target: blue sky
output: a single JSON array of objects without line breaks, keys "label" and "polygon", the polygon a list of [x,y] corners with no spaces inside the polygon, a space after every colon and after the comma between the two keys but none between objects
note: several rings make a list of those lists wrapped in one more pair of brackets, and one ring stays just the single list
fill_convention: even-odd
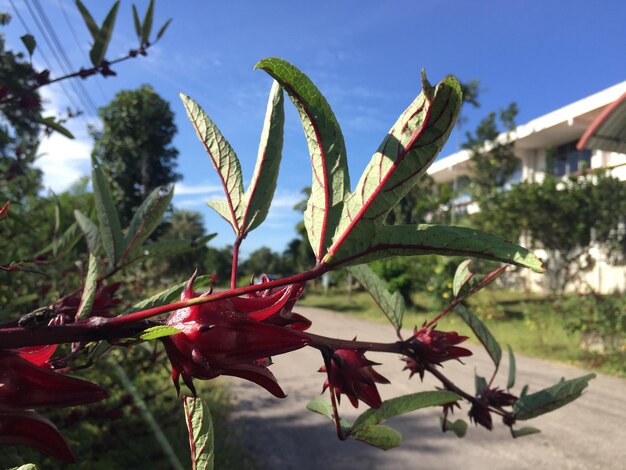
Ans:
[{"label": "blue sky", "polygon": [[[516,100],[520,108],[519,124],[626,79],[626,2],[622,1],[491,1],[347,1],[177,1],[156,0],[155,21],[157,27],[170,17],[174,20],[166,34],[147,56],[115,66],[118,78],[92,78],[82,83],[96,107],[108,103],[118,91],[150,83],[172,106],[179,132],[173,144],[180,150],[178,171],[185,177],[176,189],[175,206],[202,212],[208,231],[220,233],[211,245],[222,246],[233,241],[231,229],[205,205],[206,200],[220,196],[216,175],[187,118],[177,93],[184,92],[200,103],[230,142],[241,159],[246,186],[251,177],[271,80],[261,71],[251,70],[260,58],[275,56],[288,60],[305,72],[326,95],[344,131],[353,185],[392,123],[420,91],[420,71],[424,67],[432,83],[451,73],[463,81],[481,79],[481,109],[467,111],[465,129],[473,129],[481,117]],[[280,252],[295,235],[294,228],[301,216],[290,208],[300,199],[300,189],[310,185],[311,172],[307,150],[299,119],[288,102],[283,159],[274,205],[265,224],[249,235],[242,248],[245,254],[263,245]],[[95,117],[87,114],[69,124],[78,139],[72,142],[57,135],[43,143],[39,164],[44,170],[46,184],[58,192],[66,188],[78,176],[88,173],[91,141],[86,131],[87,122],[97,125]],[[73,66],[88,65],[88,33],[71,0],[40,0]],[[108,59],[120,56],[136,44],[129,1],[122,1]],[[50,62],[53,77],[61,72],[23,0],[12,1]],[[14,21],[3,31],[11,48],[24,50],[18,38],[26,32],[9,1],[0,0],[0,10],[11,12]],[[55,85],[44,90],[51,111],[66,108],[72,88]],[[112,2],[84,0],[99,23]],[[456,151],[464,130],[455,132],[441,155]],[[46,67],[42,54],[35,52],[35,65]],[[136,0],[140,12],[146,11],[147,0]]]}]

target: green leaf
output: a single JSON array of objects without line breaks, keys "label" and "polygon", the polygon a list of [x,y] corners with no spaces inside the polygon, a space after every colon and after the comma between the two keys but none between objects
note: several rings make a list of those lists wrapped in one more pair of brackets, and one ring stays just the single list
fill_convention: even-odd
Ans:
[{"label": "green leaf", "polygon": [[405,307],[405,303],[402,295],[398,292],[391,294],[387,289],[385,284],[373,271],[368,265],[357,265],[347,269],[369,293],[385,315],[398,332],[401,329]]},{"label": "green leaf", "polygon": [[134,26],[137,37],[140,41],[140,45],[142,45],[141,42],[142,35],[141,30],[141,26],[138,12],[136,7],[133,3],[132,7],[133,15]]},{"label": "green leaf", "polygon": [[525,397],[528,393],[529,385],[527,384],[525,385],[524,385],[520,393],[520,398]]},{"label": "green leaf", "polygon": [[345,145],[341,129],[329,104],[313,82],[298,69],[286,61],[276,58],[268,58],[260,61],[255,67],[264,70],[282,85],[298,111],[302,122],[310,153],[313,176],[310,196],[304,216],[305,225],[310,243],[317,260],[324,256],[340,223],[343,211],[344,199],[348,195],[350,187]]},{"label": "green leaf", "polygon": [[36,47],[36,41],[33,35],[29,34],[26,34],[20,37],[20,38],[27,49],[30,57],[31,56],[32,56]]},{"label": "green leaf", "polygon": [[211,415],[208,407],[203,399],[184,396],[184,404],[185,416],[188,430],[191,454],[192,468],[196,470],[211,470],[214,466],[214,430]]},{"label": "green leaf", "polygon": [[533,434],[540,433],[541,431],[540,429],[532,427],[522,427],[524,428],[516,429],[511,429],[512,436],[515,438],[521,437]]},{"label": "green leaf", "polygon": [[35,464],[29,463],[30,464],[25,464],[18,467],[13,467],[8,470],[38,470],[38,468]]},{"label": "green leaf", "polygon": [[462,102],[460,85],[454,77],[447,77],[437,85],[433,97],[428,97],[426,93],[421,93],[402,114],[389,132],[365,169],[355,189],[346,200],[341,225],[324,261],[329,262],[336,257],[343,258],[350,257],[360,252],[360,246],[363,241],[371,238],[376,231],[375,227],[382,226],[389,212],[411,189],[428,169],[445,143],[456,121]]},{"label": "green leaf", "polygon": [[172,326],[166,325],[159,325],[152,327],[145,330],[139,335],[140,339],[147,341],[156,339],[177,334],[182,331]]},{"label": "green leaf", "polygon": [[458,266],[456,271],[453,282],[453,294],[456,299],[458,297],[462,287],[466,285],[474,275],[469,268],[472,260],[465,260]]},{"label": "green leaf", "polygon": [[475,373],[475,386],[476,396],[479,396],[484,390],[488,388],[488,384],[485,378],[481,376],[480,376]]},{"label": "green leaf", "polygon": [[516,374],[516,362],[514,354],[512,349],[510,345],[507,345],[509,354],[509,368],[507,384],[507,390],[513,388],[515,384]]},{"label": "green leaf", "polygon": [[[127,234],[124,241],[127,253],[134,249],[140,249],[145,240],[150,236],[162,221],[164,214],[169,207],[174,193],[174,186],[168,188],[161,186],[153,190],[137,209],[130,223]],[[124,258],[123,254],[120,259]]]},{"label": "green leaf", "polygon": [[[51,251],[58,257],[62,257],[67,253],[79,242],[82,237],[81,231],[77,223],[72,223],[62,235],[35,254],[36,257],[43,255]],[[11,218],[15,218],[12,214]]]},{"label": "green leaf", "polygon": [[[322,415],[328,418],[334,423],[334,416],[331,403],[325,400],[320,399],[316,399],[308,402],[306,408],[312,411]],[[340,417],[340,425],[343,431],[344,435],[349,434],[351,426],[347,421]]]},{"label": "green leaf", "polygon": [[164,257],[191,251],[203,246],[218,234],[213,233],[195,240],[162,240],[152,243],[144,244],[141,250],[134,250],[134,257],[130,258],[127,262],[134,262],[142,259],[146,259],[152,257]]},{"label": "green leaf", "polygon": [[86,216],[78,210],[74,210],[74,214],[76,221],[78,225],[82,231],[85,237],[88,249],[91,254],[97,254],[100,246],[100,235],[98,227]]},{"label": "green leaf", "polygon": [[90,51],[90,58],[95,68],[100,65],[104,59],[109,45],[120,3],[118,0],[110,10],[101,27],[98,32],[97,36],[94,39],[94,43]]},{"label": "green leaf", "polygon": [[499,366],[502,354],[500,345],[482,321],[463,305],[456,306],[455,311],[473,331],[477,338],[485,348],[496,366]]},{"label": "green leaf", "polygon": [[76,320],[86,318],[91,312],[93,306],[97,288],[98,274],[98,260],[94,254],[90,252],[89,256],[87,276],[85,280],[80,302],[76,316]]},{"label": "green leaf", "polygon": [[401,433],[391,427],[383,425],[375,425],[349,434],[349,438],[361,441],[365,443],[383,450],[387,450],[399,446],[402,442],[403,438]]},{"label": "green leaf", "polygon": [[462,419],[458,419],[453,422],[450,421],[441,417],[440,422],[441,420],[442,429],[444,432],[449,431],[453,432],[458,438],[463,438],[467,433],[468,427],[468,423]]},{"label": "green leaf", "polygon": [[96,40],[100,30],[95,21],[87,9],[80,0],[76,0],[76,5],[94,41]]},{"label": "green leaf", "polygon": [[583,390],[587,387],[590,380],[597,376],[593,373],[581,377],[565,381],[563,380],[555,385],[537,392],[520,397],[513,406],[513,411],[517,420],[527,420],[549,412],[559,408],[581,396]]},{"label": "green leaf", "polygon": [[150,0],[150,2],[145,15],[144,18],[141,29],[142,34],[141,35],[141,40],[143,46],[149,44],[150,36],[152,29],[153,22],[154,4],[154,0]]},{"label": "green leaf", "polygon": [[58,122],[56,121],[54,116],[50,116],[46,117],[40,117],[39,122],[48,128],[53,130],[61,134],[70,139],[74,139],[74,135],[66,128]]},{"label": "green leaf", "polygon": [[422,224],[416,225],[376,226],[370,221],[372,231],[369,236],[358,240],[352,239],[350,244],[344,244],[333,259],[332,266],[346,266],[364,263],[392,256],[406,256],[430,254],[449,256],[470,256],[508,263],[529,268],[537,272],[542,272],[542,262],[533,254],[521,246],[509,242],[499,237],[463,227]]},{"label": "green leaf", "polygon": [[[180,300],[181,293],[187,284],[187,282],[183,282],[170,288],[160,292],[135,304],[131,307],[123,312],[122,315],[126,315],[135,312],[160,306],[175,302]],[[199,290],[209,285],[210,285],[210,276],[206,275],[196,277],[194,284],[194,290]]]},{"label": "green leaf", "polygon": [[172,21],[172,19],[168,19],[164,24],[159,30],[156,37],[156,41],[159,41],[169,26]]},{"label": "green leaf", "polygon": [[109,266],[114,267],[119,259],[125,248],[124,243],[124,238],[121,231],[119,217],[111,195],[109,185],[101,170],[96,159],[92,157],[92,180],[96,212],[99,221],[101,238],[105,252],[108,258]]},{"label": "green leaf", "polygon": [[471,272],[469,268],[470,262],[472,260],[467,260],[460,265],[456,272],[454,281],[458,284],[458,291],[454,292],[455,299],[461,299],[470,296],[488,285],[502,275],[506,270],[507,266],[503,266],[485,275],[479,275]]},{"label": "green leaf", "polygon": [[242,220],[242,236],[244,236],[262,223],[265,219],[269,210],[275,191],[281,158],[283,143],[284,111],[284,101],[282,89],[278,82],[274,82],[271,89],[261,137],[255,169],[251,182],[244,196],[244,208]]},{"label": "green leaf", "polygon": [[315,399],[317,400],[312,400],[307,403],[306,408],[311,411],[315,412],[324,416],[334,421],[333,412],[331,403],[325,400],[319,399]]},{"label": "green leaf", "polygon": [[385,421],[393,417],[423,408],[443,405],[458,401],[461,397],[453,392],[447,391],[425,391],[398,397],[382,402],[381,408],[376,409],[370,408],[361,414],[353,424],[351,432],[355,432],[380,423]]},{"label": "green leaf", "polygon": [[189,97],[181,93],[180,95],[189,118],[193,125],[199,138],[203,144],[208,155],[221,180],[227,199],[218,203],[218,213],[230,223],[236,235],[242,235],[241,217],[245,206],[243,201],[244,197],[242,175],[240,162],[231,146],[208,116],[196,102]]}]

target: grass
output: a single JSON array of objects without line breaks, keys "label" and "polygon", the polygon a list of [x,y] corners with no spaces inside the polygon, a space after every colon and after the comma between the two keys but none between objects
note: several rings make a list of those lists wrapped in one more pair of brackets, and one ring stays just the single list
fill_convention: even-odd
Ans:
[{"label": "grass", "polygon": [[[623,354],[604,355],[585,352],[579,346],[579,334],[570,333],[565,328],[560,314],[554,310],[549,302],[536,295],[519,292],[487,289],[480,292],[472,298],[470,304],[502,346],[509,344],[516,353],[569,364],[592,370],[626,378],[626,359]],[[342,290],[336,289],[325,294],[320,291],[309,291],[300,303],[304,305],[325,308],[349,314],[375,322],[388,323],[388,321],[368,293],[354,290],[350,296]],[[406,310],[403,323],[405,327],[419,326],[434,316],[437,310],[426,295],[417,295],[414,299],[414,306]],[[470,337],[470,341],[478,343],[470,329],[459,316],[452,313],[440,321],[437,327],[442,330],[453,330]]]}]

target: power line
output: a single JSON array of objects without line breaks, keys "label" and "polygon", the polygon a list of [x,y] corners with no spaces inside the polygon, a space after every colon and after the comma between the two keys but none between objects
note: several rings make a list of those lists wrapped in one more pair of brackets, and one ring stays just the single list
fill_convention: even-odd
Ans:
[{"label": "power line", "polygon": [[[65,21],[69,28],[79,52],[82,52],[82,45],[77,33],[73,25],[68,16],[66,9],[61,0],[57,0],[57,4],[62,13],[64,17]],[[104,102],[108,102],[109,100],[104,91],[99,81],[95,79],[91,82],[95,84]]]},{"label": "power line", "polygon": [[[38,0],[33,0],[34,6],[40,19],[43,24],[43,29],[40,23],[36,20],[37,25],[44,35],[44,39],[52,50],[55,57],[64,74],[71,74],[74,70],[73,66],[67,56],[64,49],[57,36],[46,14]],[[82,83],[73,78],[68,80],[69,84],[87,112],[93,117],[97,116],[97,110],[85,88]],[[24,0],[34,19],[34,14],[27,0]]]},{"label": "power line", "polygon": [[[65,96],[74,108],[79,109],[75,101],[63,82],[59,82],[60,86],[61,84],[62,91]],[[13,1],[14,0],[9,0],[21,23],[24,28],[28,34],[31,34],[30,30],[27,24],[19,12]],[[39,47],[39,52],[48,70],[52,70],[51,62],[48,58],[44,52],[43,48]],[[35,21],[40,30],[41,29],[36,20]],[[48,48],[52,50],[49,44],[47,44]],[[33,15],[31,10],[31,16]]]}]

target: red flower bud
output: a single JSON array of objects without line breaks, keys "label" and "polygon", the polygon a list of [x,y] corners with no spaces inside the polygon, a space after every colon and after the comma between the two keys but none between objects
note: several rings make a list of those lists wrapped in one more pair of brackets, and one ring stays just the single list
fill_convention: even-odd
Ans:
[{"label": "red flower bud", "polygon": [[33,346],[23,347],[16,350],[15,351],[18,355],[29,362],[38,366],[42,366],[49,360],[56,350],[59,344],[50,344],[52,345]]},{"label": "red flower bud", "polygon": [[64,407],[96,402],[106,398],[107,394],[105,390],[96,385],[86,381],[58,373],[38,366],[24,359],[14,352],[7,350],[0,350],[0,408],[27,409],[41,407]]},{"label": "red flower bud", "polygon": [[423,380],[424,371],[427,365],[439,365],[443,362],[449,360],[472,355],[471,351],[456,345],[466,340],[468,337],[459,335],[455,332],[444,332],[432,329],[424,328],[419,329],[415,329],[413,337],[408,342],[410,354],[404,359],[407,364],[405,368],[411,371],[411,376],[417,372]]},{"label": "red flower bud", "polygon": [[365,358],[363,350],[336,350],[330,360],[330,372],[324,365],[318,372],[327,372],[328,377],[323,386],[323,392],[329,387],[340,402],[340,394],[345,394],[355,408],[358,408],[358,400],[362,401],[372,408],[379,408],[382,402],[375,383],[388,384],[388,380],[374,370],[372,366],[377,364]]},{"label": "red flower bud", "polygon": [[[267,296],[231,298],[176,310],[167,320],[167,324],[178,328],[181,333],[162,339],[172,366],[172,378],[177,389],[180,375],[194,394],[193,378],[211,379],[221,375],[231,375],[255,382],[277,397],[285,397],[275,378],[260,359],[296,350],[310,343],[310,339],[297,331],[270,324],[270,319],[283,317],[302,291],[301,285],[291,285]],[[181,300],[187,300],[198,296],[192,291],[194,275],[181,295]]]},{"label": "red flower bud", "polygon": [[[58,459],[68,463],[73,463],[74,459],[66,442],[52,422],[37,413],[28,409],[39,407],[64,407],[95,402],[106,398],[107,392],[96,385],[86,381],[63,375],[35,364],[45,362],[54,351],[56,344],[39,348],[23,348],[19,351],[0,350],[0,444],[32,446]],[[30,354],[31,362],[21,356]]]},{"label": "red flower bud", "polygon": [[46,418],[36,412],[29,410],[6,410],[0,407],[0,445],[24,445],[36,448],[66,463],[74,463],[74,458],[70,449],[67,443],[54,424]]}]

